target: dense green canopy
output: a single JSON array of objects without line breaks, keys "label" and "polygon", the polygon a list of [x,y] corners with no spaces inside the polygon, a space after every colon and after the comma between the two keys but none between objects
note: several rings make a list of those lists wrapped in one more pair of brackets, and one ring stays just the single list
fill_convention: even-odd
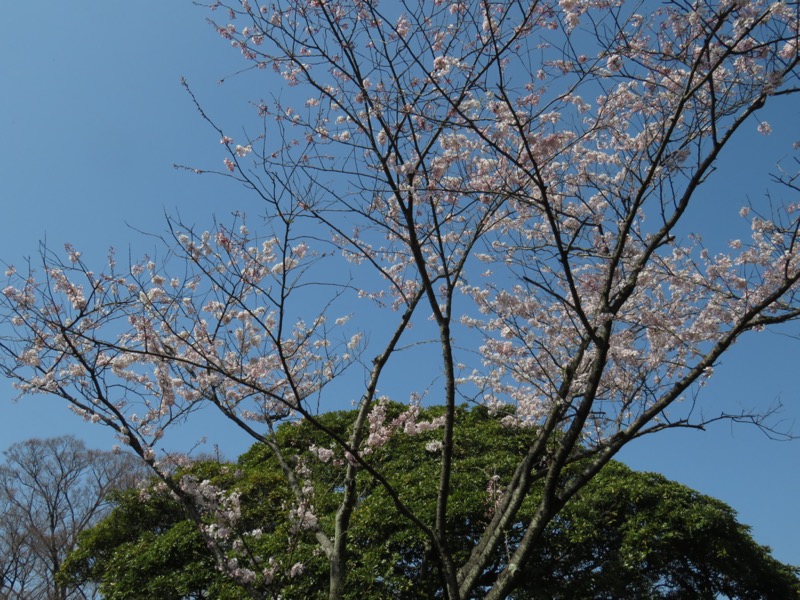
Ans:
[{"label": "dense green canopy", "polygon": [[[773,559],[767,548],[757,544],[729,506],[656,474],[635,472],[619,463],[611,463],[551,522],[547,536],[525,569],[526,576],[512,597],[522,598],[702,598],[783,599],[800,597],[797,570]],[[61,575],[74,581],[92,580],[98,582],[106,599],[248,598],[252,594],[219,572],[196,526],[169,493],[154,488],[144,495],[129,491],[119,496],[117,509],[99,525],[84,534]],[[299,531],[289,516],[293,506],[281,469],[267,447],[256,445],[232,465],[211,461],[196,463],[187,472],[241,496],[241,530],[262,529],[263,535],[246,539],[274,562],[263,567],[276,573],[270,586],[257,591],[265,597],[315,598],[327,595],[328,564],[311,531]],[[423,535],[395,512],[390,497],[364,473],[351,528],[351,569],[347,575],[347,598],[432,598],[440,596],[435,563]],[[492,511],[492,496],[510,475],[516,457],[536,431],[509,427],[483,409],[461,409],[458,414],[459,432],[449,521],[461,546],[452,549],[455,555],[466,553]],[[438,456],[435,431],[416,435],[397,434],[371,456],[401,495],[420,514],[433,514]],[[308,448],[325,440],[311,427],[303,423],[281,427],[278,433],[282,446],[296,449],[295,467],[314,487],[314,509],[323,530],[332,527],[339,491],[341,466],[320,460]],[[355,413],[341,412],[322,416],[325,426],[346,432]],[[520,512],[520,522],[506,531],[509,543],[523,531],[531,507]],[[502,546],[491,569],[483,575],[487,585],[506,563]],[[301,574],[289,572],[298,563],[303,565]],[[437,409],[430,409],[422,418],[434,418]],[[244,561],[247,547],[235,550]]]}]

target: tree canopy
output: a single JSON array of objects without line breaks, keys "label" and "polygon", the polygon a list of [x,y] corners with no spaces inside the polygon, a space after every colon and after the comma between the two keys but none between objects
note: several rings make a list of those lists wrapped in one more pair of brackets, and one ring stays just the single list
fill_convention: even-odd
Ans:
[{"label": "tree canopy", "polygon": [[[551,523],[533,561],[524,567],[519,585],[508,597],[521,599],[600,598],[616,599],[673,598],[789,599],[800,596],[798,571],[771,558],[769,549],[757,544],[729,506],[656,474],[635,472],[613,461]],[[95,581],[107,599],[245,598],[250,593],[215,568],[214,558],[184,507],[162,486],[154,484],[150,489],[120,494],[116,508],[105,520],[81,535],[79,546],[68,558],[61,577],[73,583]],[[307,515],[294,511],[281,468],[267,447],[256,445],[235,463],[201,461],[182,471],[181,477],[191,477],[228,498],[236,497],[242,512],[234,526],[249,533],[246,544],[231,554],[266,551],[278,563],[263,565],[275,575],[270,585],[263,585],[260,592],[266,598],[314,598],[327,596],[327,563],[319,553]],[[350,558],[352,565],[345,582],[345,598],[440,598],[435,559],[424,536],[394,510],[385,490],[364,474],[358,480],[359,501],[352,516]],[[489,519],[506,480],[512,475],[515,455],[536,435],[534,430],[505,425],[500,415],[491,416],[487,410],[458,408],[457,424],[462,435],[455,457],[451,523],[455,556],[469,553],[470,542]],[[435,510],[438,434],[395,434],[374,456],[395,488],[418,514],[433,516]],[[296,469],[315,491],[308,500],[314,516],[328,528],[333,521],[342,492],[340,475],[334,464],[343,457],[318,451],[325,438],[308,424],[284,424],[277,433],[283,444],[298,449]],[[538,490],[505,533],[509,545],[521,534],[537,500]],[[352,426],[356,412],[325,414],[323,424],[343,434]],[[501,547],[483,579],[488,587],[508,559]],[[428,409],[420,416],[428,423],[441,415],[442,409]],[[401,415],[400,406],[389,406],[390,419]]]}]

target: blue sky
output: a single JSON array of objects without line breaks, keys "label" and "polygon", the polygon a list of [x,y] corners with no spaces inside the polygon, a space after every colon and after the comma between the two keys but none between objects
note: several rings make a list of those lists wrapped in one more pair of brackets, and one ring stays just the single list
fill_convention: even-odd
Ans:
[{"label": "blue sky", "polygon": [[[243,66],[239,56],[205,23],[206,13],[187,0],[145,0],[136,4],[87,0],[65,3],[47,1],[5,3],[0,8],[0,21],[7,24],[0,39],[0,204],[0,260],[17,265],[36,255],[40,239],[56,249],[70,241],[99,266],[109,245],[137,257],[157,244],[135,231],[164,232],[164,215],[180,213],[185,220],[207,228],[215,217],[224,220],[233,210],[259,212],[258,200],[224,178],[200,177],[172,169],[173,163],[221,169],[223,156],[217,134],[200,119],[178,81],[184,75],[210,114],[232,129],[252,118],[251,100],[283,93],[254,73],[217,82]],[[754,530],[757,541],[772,546],[778,559],[800,565],[800,477],[800,442],[773,442],[752,427],[720,424],[706,432],[672,431],[632,444],[621,457],[636,469],[657,471],[731,504]],[[715,407],[766,406],[781,400],[787,422],[795,421],[794,434],[800,434],[800,383],[797,376],[798,341],[789,336],[800,334],[800,324],[775,332],[766,332],[742,340],[727,357],[699,398],[711,414]],[[800,109],[795,101],[782,103],[766,115],[776,132],[767,139],[753,132],[728,152],[726,165],[714,178],[691,217],[720,224],[720,239],[734,238],[726,232],[747,196],[759,201],[766,179],[763,175],[787,152],[788,142],[800,139]],[[103,448],[114,442],[104,430],[84,424],[56,400],[38,397],[12,403],[15,393],[9,384],[0,381],[0,449],[22,439],[74,433]],[[192,422],[188,437],[195,440],[204,435],[230,457],[246,448],[246,439],[208,415]]]}]

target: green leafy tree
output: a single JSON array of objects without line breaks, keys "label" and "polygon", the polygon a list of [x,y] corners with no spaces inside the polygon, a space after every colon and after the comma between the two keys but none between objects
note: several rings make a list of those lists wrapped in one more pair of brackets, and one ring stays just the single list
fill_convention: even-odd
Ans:
[{"label": "green leafy tree", "polygon": [[[771,558],[769,549],[757,544],[729,506],[656,474],[634,472],[620,463],[611,462],[550,525],[534,560],[527,565],[512,598],[701,598],[782,599],[799,597],[797,571]],[[245,536],[253,547],[239,546],[237,553],[267,553],[276,562],[262,566],[272,584],[259,591],[263,597],[312,598],[325,596],[329,565],[316,549],[311,520],[328,528],[334,520],[343,485],[335,465],[345,457],[320,451],[321,433],[306,424],[282,426],[276,433],[285,446],[297,449],[296,473],[314,493],[303,516],[293,509],[282,469],[269,449],[257,444],[234,464],[205,461],[188,468],[182,476],[209,482],[209,488],[238,499],[241,507],[240,532],[258,530],[258,535]],[[144,492],[128,492],[118,496],[118,505],[108,518],[81,536],[78,548],[68,559],[61,577],[73,583],[96,581],[107,599],[245,598],[252,593],[215,569],[215,559],[183,506],[161,485]],[[439,596],[437,564],[426,537],[393,510],[393,499],[369,477],[361,477],[358,482],[359,500],[351,520],[351,565],[345,585],[347,598],[433,598]],[[491,415],[484,409],[459,409],[457,422],[464,436],[455,454],[453,495],[450,528],[456,532],[454,555],[465,559],[475,536],[491,516],[504,482],[513,474],[514,458],[536,433],[533,429],[508,426],[501,415]],[[420,514],[434,515],[436,492],[434,476],[439,448],[435,431],[415,434],[398,433],[376,450],[374,458],[404,501]],[[508,545],[516,544],[538,499],[535,494],[504,534]],[[353,423],[355,412],[331,413],[321,419],[324,426],[343,434]],[[502,547],[480,579],[487,588],[508,563]],[[428,409],[419,418],[433,423],[442,409]],[[399,406],[386,406],[388,421],[401,415]],[[292,565],[303,564],[303,576],[291,577]]]}]

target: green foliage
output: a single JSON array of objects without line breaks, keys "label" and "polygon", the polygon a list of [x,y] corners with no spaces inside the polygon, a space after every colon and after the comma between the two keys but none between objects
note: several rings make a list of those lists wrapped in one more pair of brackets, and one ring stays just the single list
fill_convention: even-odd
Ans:
[{"label": "green foliage", "polygon": [[202,598],[204,591],[211,589],[220,582],[215,572],[214,563],[194,522],[187,519],[181,506],[164,493],[153,493],[143,502],[136,491],[130,491],[117,496],[118,506],[109,517],[92,529],[81,534],[77,549],[71,553],[62,568],[61,578],[77,583],[83,580],[99,582],[102,595],[109,600],[159,598],[166,600],[185,598]]},{"label": "green foliage", "polygon": [[550,527],[541,552],[529,567],[530,575],[519,598],[715,598],[766,599],[797,598],[799,593],[797,570],[772,559],[769,549],[753,541],[748,527],[737,522],[735,512],[725,504],[653,473],[637,473],[618,463],[611,463],[565,510]]},{"label": "green foliage", "polygon": [[[757,544],[729,506],[655,474],[634,472],[619,463],[611,463],[555,518],[524,571],[525,575],[512,597],[520,599],[554,598],[700,598],[783,599],[800,597],[796,570],[773,559],[766,548]],[[167,492],[152,489],[144,500],[135,491],[119,495],[117,509],[98,526],[84,534],[61,575],[75,582],[90,580],[99,582],[105,598],[245,598],[246,592],[219,572],[196,527]],[[326,598],[328,564],[310,531],[294,531],[289,515],[293,503],[277,460],[265,446],[255,445],[233,465],[200,462],[188,471],[224,489],[241,492],[242,531],[260,528],[264,535],[247,543],[259,545],[256,553],[273,557],[274,580],[263,592],[266,597]],[[438,598],[437,565],[423,535],[398,514],[388,493],[364,472],[358,483],[359,497],[349,532],[346,598]],[[508,480],[520,453],[530,442],[536,430],[511,428],[485,410],[460,408],[449,518],[456,560],[464,559],[490,517],[493,504],[489,489]],[[437,430],[413,436],[399,433],[368,456],[411,509],[433,521],[439,453],[426,445],[442,435]],[[276,440],[314,488],[313,502],[322,530],[331,531],[341,493],[343,456],[325,464],[308,450],[313,445],[323,446],[326,438],[306,423],[280,427]],[[355,413],[339,412],[320,417],[326,427],[346,436]],[[520,513],[518,522],[505,533],[509,545],[518,539],[538,497],[534,492]],[[487,587],[506,564],[502,546],[481,579]],[[303,563],[303,575],[290,576],[290,566]],[[433,420],[440,409],[427,409],[420,419]],[[389,406],[388,423],[402,408]]]}]

